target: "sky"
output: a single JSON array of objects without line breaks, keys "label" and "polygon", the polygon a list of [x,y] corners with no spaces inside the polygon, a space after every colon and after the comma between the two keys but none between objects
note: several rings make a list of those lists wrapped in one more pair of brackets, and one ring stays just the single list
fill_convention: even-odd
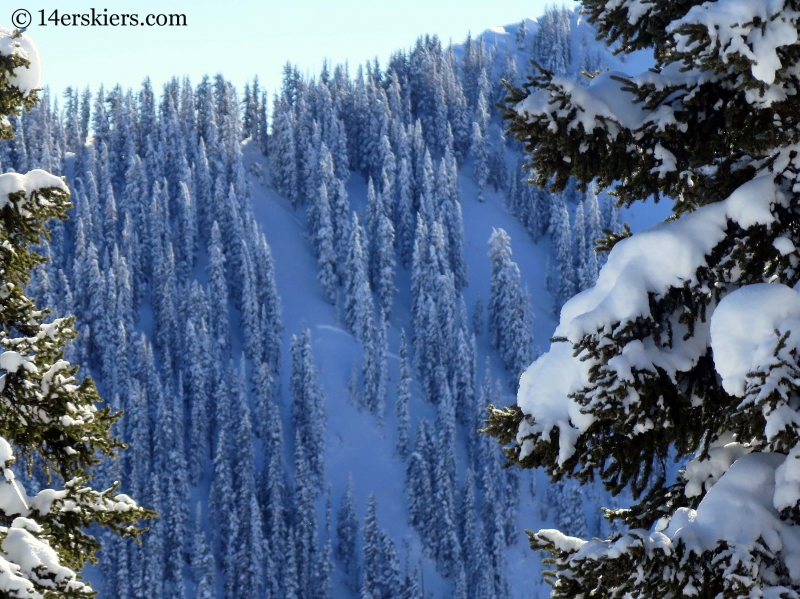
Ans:
[{"label": "sky", "polygon": [[[394,50],[410,47],[420,34],[436,34],[445,42],[461,42],[470,30],[474,35],[490,27],[517,23],[524,17],[534,17],[543,13],[547,0],[523,0],[443,2],[432,0],[405,0],[401,2],[352,0],[240,0],[236,1],[170,0],[159,2],[139,0],[111,0],[100,3],[83,0],[15,0],[0,9],[0,25],[11,26],[15,11],[27,10],[32,21],[27,31],[39,46],[43,68],[43,83],[58,95],[68,86],[97,88],[102,84],[137,88],[147,75],[158,88],[171,77],[188,75],[195,85],[204,74],[222,73],[239,88],[256,74],[272,96],[280,84],[281,68],[289,60],[304,73],[317,74],[325,57],[333,64],[348,61],[352,67],[376,56],[383,65]],[[51,20],[43,27],[40,19],[90,13],[93,7],[96,13],[138,14],[141,20],[148,14],[185,14],[186,27],[118,27],[54,25]]]}]

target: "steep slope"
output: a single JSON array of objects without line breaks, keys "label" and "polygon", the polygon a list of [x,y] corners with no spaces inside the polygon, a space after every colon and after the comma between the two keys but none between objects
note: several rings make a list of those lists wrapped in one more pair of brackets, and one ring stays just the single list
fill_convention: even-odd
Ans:
[{"label": "steep slope", "polygon": [[[393,390],[398,378],[397,350],[400,328],[411,329],[409,314],[410,293],[408,272],[398,271],[398,291],[390,331],[390,387],[385,424],[379,426],[374,415],[359,411],[348,395],[347,386],[354,358],[360,358],[361,347],[340,321],[316,279],[317,267],[300,212],[293,210],[289,202],[255,178],[251,178],[254,211],[275,255],[277,285],[284,302],[284,322],[288,332],[284,344],[288,349],[288,336],[298,331],[302,319],[311,327],[320,382],[324,390],[329,421],[326,436],[327,475],[335,502],[342,494],[351,473],[356,487],[359,516],[363,518],[367,496],[374,493],[378,501],[380,522],[396,541],[411,540],[414,561],[420,557],[420,547],[408,525],[407,501],[404,486],[406,464],[396,456],[397,424],[393,409],[396,396]],[[472,306],[479,295],[486,301],[490,279],[490,268],[487,243],[493,228],[505,228],[514,239],[515,256],[526,284],[530,289],[536,315],[534,337],[543,343],[555,324],[549,296],[544,291],[544,265],[549,243],[534,244],[522,226],[506,209],[501,195],[490,191],[485,202],[477,203],[475,186],[463,171],[460,177],[469,281],[465,294],[468,306]],[[520,512],[519,540],[509,549],[510,562],[509,580],[515,581],[513,597],[531,597],[529,588],[539,580],[537,559],[529,553],[522,528],[539,521],[532,498],[526,497],[531,482],[523,479],[523,508]],[[479,364],[484,364],[486,357],[493,358],[493,377],[505,380],[507,376],[485,334],[480,336],[478,348]],[[435,567],[426,560],[425,588],[439,596],[449,596],[449,587],[435,572]],[[412,422],[422,417],[433,418],[436,410],[422,400],[422,393],[417,388],[412,405]],[[351,180],[348,190],[354,206],[365,204],[366,190],[363,180]],[[263,157],[249,148],[245,153],[246,163],[264,163]],[[502,401],[509,404],[514,397],[507,388]],[[289,366],[284,365],[284,386],[288,386]]]},{"label": "steep slope", "polygon": [[[88,573],[108,597],[216,596],[285,596],[302,580],[301,598],[325,597],[324,585],[327,543],[338,536],[325,530],[326,488],[330,485],[334,515],[352,474],[359,530],[366,519],[368,496],[375,495],[382,547],[398,552],[400,574],[421,564],[425,597],[458,597],[458,567],[445,578],[444,569],[467,561],[436,554],[420,523],[413,524],[406,479],[411,461],[397,456],[398,420],[394,413],[401,328],[413,354],[412,273],[398,265],[388,333],[388,393],[382,424],[349,393],[351,373],[370,357],[345,323],[343,288],[334,307],[319,282],[315,240],[316,188],[305,183],[321,176],[322,138],[345,149],[332,159],[361,223],[370,219],[365,172],[377,181],[396,156],[413,162],[415,222],[441,227],[443,206],[431,207],[432,197],[454,150],[446,128],[467,122],[492,138],[507,172],[499,182],[500,192],[475,180],[476,162],[464,129],[458,133],[459,164],[454,187],[461,213],[467,284],[462,292],[468,322],[479,297],[486,307],[492,278],[488,241],[496,228],[508,232],[522,287],[528,290],[534,347],[544,347],[555,326],[554,300],[546,290],[546,264],[556,258],[547,234],[529,231],[507,206],[520,152],[514,144],[503,150],[498,117],[477,97],[485,83],[496,101],[506,56],[514,56],[521,78],[530,49],[546,47],[538,32],[556,35],[552,48],[566,77],[584,65],[626,67],[592,41],[591,30],[573,13],[552,11],[542,21],[525,20],[529,33],[518,47],[515,26],[493,29],[449,54],[429,38],[392,62],[393,83],[374,65],[351,80],[344,68],[312,80],[288,71],[267,139],[266,108],[257,91],[245,90],[243,119],[235,90],[220,75],[193,88],[189,82],[171,81],[158,104],[148,81],[136,94],[115,88],[106,95],[69,95],[63,114],[46,103],[18,120],[18,140],[0,145],[3,166],[22,171],[37,166],[68,173],[76,207],[71,221],[55,226],[49,251],[54,261],[38,271],[32,286],[58,314],[77,314],[81,333],[70,358],[86,365],[113,407],[127,410],[117,433],[133,447],[120,464],[103,464],[97,475],[103,483],[121,479],[124,489],[161,512],[142,548],[110,543],[102,567]],[[468,525],[494,529],[480,545],[499,544],[496,597],[546,597],[537,557],[531,554],[522,530],[570,519],[589,533],[601,532],[598,522],[586,522],[581,508],[606,501],[598,491],[582,497],[569,486],[547,484],[543,477],[500,471],[500,448],[485,445],[476,461],[477,415],[458,425],[450,447],[428,442],[426,459],[433,464],[442,449],[452,449],[455,484],[448,507],[459,506],[466,486],[478,496],[474,522],[457,513],[445,525],[456,536]],[[513,379],[484,328],[475,341],[475,403],[513,403]],[[427,426],[432,436],[439,435],[440,411],[420,375],[414,375],[410,404],[411,435]],[[302,339],[302,322],[309,326],[313,364],[293,380],[293,335]],[[336,559],[329,597],[358,597],[345,583],[345,563]],[[542,194],[543,201],[565,206],[573,220],[581,195]],[[659,209],[622,214],[638,228],[658,217]],[[320,447],[300,435],[326,419]],[[428,94],[453,111],[444,119],[431,116]],[[458,97],[461,81],[476,97],[466,101],[442,96],[445,85]],[[321,408],[327,416],[314,423],[295,412]],[[256,375],[262,362],[275,378],[273,387]],[[480,468],[476,482],[467,484],[467,468]],[[314,395],[313,366],[325,401]],[[325,462],[324,472],[308,473],[315,461]],[[478,567],[464,573],[475,585]],[[466,76],[467,64],[483,71]],[[199,505],[199,527],[192,524]]]}]

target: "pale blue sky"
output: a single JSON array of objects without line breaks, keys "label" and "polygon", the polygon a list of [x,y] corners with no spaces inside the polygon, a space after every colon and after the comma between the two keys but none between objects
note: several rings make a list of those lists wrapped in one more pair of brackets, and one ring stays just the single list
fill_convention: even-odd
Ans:
[{"label": "pale blue sky", "polygon": [[[108,86],[119,82],[125,87],[137,87],[147,74],[158,88],[172,75],[189,75],[195,85],[203,74],[221,72],[239,87],[256,73],[271,95],[280,83],[281,66],[289,59],[307,73],[317,73],[326,57],[334,63],[349,60],[351,67],[377,55],[382,65],[395,49],[409,47],[421,33],[436,34],[445,41],[461,42],[469,31],[476,34],[491,26],[510,24],[542,13],[547,0],[524,0],[445,2],[433,0],[403,0],[398,2],[353,0],[246,0],[223,2],[172,0],[159,2],[139,0],[110,0],[94,3],[89,0],[15,0],[0,9],[0,24],[9,26],[14,8],[23,7],[32,13],[33,23],[27,31],[38,44],[42,57],[44,83],[59,94],[67,85],[90,86],[94,92],[102,83]],[[112,13],[186,13],[188,26],[182,28],[134,27],[89,27],[39,26],[40,10],[47,16],[56,8],[61,13],[88,13],[92,7]]]}]

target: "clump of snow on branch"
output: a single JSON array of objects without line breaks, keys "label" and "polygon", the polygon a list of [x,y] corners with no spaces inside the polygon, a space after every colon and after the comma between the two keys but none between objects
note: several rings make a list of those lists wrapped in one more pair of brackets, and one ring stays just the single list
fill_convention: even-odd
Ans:
[{"label": "clump of snow on branch", "polygon": [[765,452],[745,455],[736,460],[725,475],[711,488],[696,509],[680,508],[669,518],[659,523],[654,532],[637,529],[610,541],[595,540],[587,542],[567,537],[556,531],[544,530],[534,536],[538,542],[552,544],[565,554],[558,561],[589,564],[618,559],[622,555],[643,552],[637,576],[645,578],[671,579],[682,586],[684,595],[696,594],[691,576],[684,571],[664,568],[663,558],[677,554],[682,556],[681,563],[689,564],[698,559],[706,559],[726,583],[741,588],[751,588],[754,574],[765,571],[772,558],[778,557],[788,572],[785,577],[767,575],[758,595],[747,595],[753,597],[797,597],[782,584],[800,582],[800,529],[781,518],[773,502],[776,485],[776,474],[794,457]]},{"label": "clump of snow on branch", "polygon": [[730,546],[745,549],[749,553],[762,541],[772,553],[783,552],[783,562],[788,566],[793,583],[800,581],[800,530],[790,522],[782,521],[773,504],[776,470],[788,459],[784,455],[764,452],[750,454],[738,459],[706,495],[696,510],[682,508],[676,511],[663,533],[674,547],[679,540],[691,551],[697,554],[715,549],[720,541],[727,542]]},{"label": "clump of snow on branch", "polygon": [[[56,551],[47,543],[43,528],[33,519],[28,518],[34,509],[41,515],[49,512],[57,496],[66,497],[66,491],[45,490],[33,498],[28,498],[21,484],[16,481],[10,467],[14,460],[12,449],[6,440],[0,436],[0,462],[4,466],[0,481],[0,512],[7,518],[16,515],[10,526],[0,526],[0,595],[28,599],[40,599],[44,596],[37,591],[34,582],[42,587],[77,593],[86,593],[89,597],[93,592],[91,588],[77,579],[77,574],[71,569],[61,565]],[[59,509],[81,510],[74,502],[69,506],[63,506]]]},{"label": "clump of snow on branch", "polygon": [[568,117],[573,106],[579,107],[568,126],[568,130],[575,130],[580,124],[585,131],[592,131],[598,127],[603,127],[603,120],[615,123],[617,127],[610,126],[610,132],[614,137],[621,129],[637,129],[648,118],[648,113],[636,105],[630,105],[629,95],[622,90],[622,84],[617,78],[629,78],[622,72],[608,71],[597,75],[588,87],[583,87],[581,83],[564,77],[552,77],[552,84],[571,97],[572,105],[565,105],[547,88],[536,89],[514,108],[521,115],[529,115],[530,120],[544,116],[551,118],[550,127],[553,132],[557,131],[557,119]]},{"label": "clump of snow on branch", "polygon": [[[783,67],[777,49],[795,44],[798,39],[797,29],[800,13],[787,8],[785,0],[717,0],[692,7],[683,18],[670,24],[666,31],[674,33],[677,52],[694,52],[699,46],[698,41],[677,32],[681,27],[699,25],[707,31],[710,44],[698,55],[701,61],[709,54],[715,54],[727,64],[738,54],[752,63],[750,68],[753,77],[767,84],[772,84],[776,78],[776,73]],[[754,25],[757,19],[762,26]]]},{"label": "clump of snow on branch", "polygon": [[38,48],[32,39],[24,34],[14,38],[15,30],[0,26],[0,54],[7,56],[15,56],[30,61],[29,66],[16,69],[13,76],[9,78],[10,85],[15,86],[26,96],[32,91],[41,88],[41,63]]},{"label": "clump of snow on branch", "polygon": [[687,482],[684,493],[688,497],[695,497],[700,496],[711,488],[736,460],[752,451],[752,447],[734,440],[732,435],[728,434],[716,442],[707,452],[707,456],[695,458],[687,464],[683,475]]},{"label": "clump of snow on branch", "polygon": [[[44,189],[55,188],[68,194],[68,188],[62,179],[41,169],[34,169],[26,174],[12,173],[7,173],[0,175],[0,209],[12,203],[18,210],[22,210],[27,202],[33,197],[37,197],[38,192]],[[19,194],[19,199],[14,198]],[[40,198],[40,202],[45,201]]]},{"label": "clump of snow on branch", "polygon": [[721,300],[711,318],[711,342],[716,370],[721,377],[724,390],[733,396],[744,397],[750,374],[773,359],[778,338],[777,332],[795,331],[786,341],[796,345],[800,340],[800,293],[784,285],[778,284],[756,284],[737,289]]}]

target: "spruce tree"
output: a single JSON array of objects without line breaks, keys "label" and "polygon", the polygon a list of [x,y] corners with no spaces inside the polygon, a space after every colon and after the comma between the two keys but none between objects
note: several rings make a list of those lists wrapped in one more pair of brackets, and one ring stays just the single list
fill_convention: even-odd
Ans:
[{"label": "spruce tree", "polygon": [[410,450],[410,423],[409,408],[411,377],[406,339],[405,330],[401,328],[399,356],[400,362],[400,372],[397,387],[397,400],[395,410],[398,422],[398,438],[396,448],[398,455],[404,460],[407,458]]},{"label": "spruce tree", "polygon": [[405,484],[408,496],[409,522],[420,534],[424,543],[431,549],[431,540],[434,529],[432,516],[434,500],[433,465],[431,461],[433,457],[433,447],[428,429],[430,425],[426,419],[419,422],[415,436],[413,451],[409,457],[406,473],[406,479]]},{"label": "spruce tree", "polygon": [[584,202],[580,202],[576,210],[574,223],[572,227],[574,267],[576,274],[577,291],[582,291],[593,285],[594,281],[590,274],[587,263],[586,246],[586,228],[584,208]]},{"label": "spruce tree", "polygon": [[[400,596],[403,599],[423,599],[420,571],[419,566],[415,566],[412,572],[410,569],[410,560],[407,549],[406,554],[406,564],[401,593]],[[482,596],[486,595],[478,595]]]},{"label": "spruce tree", "polygon": [[363,348],[362,376],[363,382],[363,391],[359,406],[365,408],[372,413],[377,413],[379,408],[380,400],[379,394],[380,390],[380,378],[378,356],[377,331],[373,314],[369,314],[364,337],[362,342]]},{"label": "spruce tree", "polygon": [[216,595],[215,575],[216,571],[213,555],[202,526],[203,522],[200,504],[198,502],[196,510],[195,529],[191,561],[192,576],[195,583],[194,596],[198,599],[213,599]]},{"label": "spruce tree", "polygon": [[455,420],[455,409],[448,386],[444,381],[437,410],[436,429],[439,437],[434,441],[435,453],[433,473],[435,484],[434,502],[435,528],[433,532],[435,540],[434,552],[440,567],[445,575],[451,576],[455,575],[462,559],[461,543],[457,535],[456,496]]},{"label": "spruce tree", "polygon": [[346,276],[346,264],[350,232],[350,212],[349,201],[344,181],[339,178],[334,178],[328,191],[331,214],[330,218],[333,229],[333,242],[336,258],[336,268],[339,282],[343,283]]},{"label": "spruce tree", "polygon": [[360,595],[361,599],[389,599],[394,596],[399,585],[400,579],[399,567],[393,541],[389,538],[386,532],[380,529],[377,520],[375,495],[371,494],[368,499],[366,516],[364,521],[363,562]]},{"label": "spruce tree", "polygon": [[528,30],[525,18],[520,23],[515,34],[515,40],[518,49],[522,51],[526,49],[526,41]]},{"label": "spruce tree", "polygon": [[[511,89],[505,116],[511,134],[527,148],[536,183],[560,192],[574,176],[583,190],[594,180],[601,191],[611,186],[622,205],[663,197],[673,198],[672,218],[642,233],[609,234],[601,244],[610,253],[596,285],[566,303],[550,347],[521,377],[517,406],[490,409],[488,431],[504,444],[509,462],[526,467],[543,467],[553,479],[601,480],[612,494],[628,493],[632,504],[607,514],[628,528],[609,539],[581,540],[551,529],[529,534],[533,549],[550,551],[552,597],[600,596],[619,597],[794,597],[800,592],[793,551],[786,541],[796,536],[800,515],[796,457],[800,454],[796,327],[800,298],[797,294],[797,128],[798,13],[794,2],[722,2],[609,3],[604,0],[583,0],[584,11],[602,39],[625,55],[640,49],[653,52],[656,68],[636,77],[601,72],[581,93],[548,65],[521,90]],[[674,457],[688,465],[671,481],[668,465]],[[614,96],[613,108],[603,100]]]},{"label": "spruce tree", "polygon": [[270,139],[269,154],[272,182],[276,189],[281,193],[296,207],[299,201],[299,176],[296,158],[297,147],[296,140],[296,123],[293,111],[283,101],[279,101],[274,104],[272,132]]},{"label": "spruce tree", "polygon": [[[120,536],[137,535],[136,520],[152,515],[125,495],[117,495],[117,484],[100,492],[89,486],[93,467],[100,462],[99,455],[111,459],[124,445],[110,434],[110,427],[121,415],[97,404],[101,401],[93,381],[88,377],[78,380],[78,368],[63,360],[67,342],[75,338],[74,317],[48,319],[48,310],[40,307],[25,292],[32,270],[47,259],[34,249],[50,238],[45,224],[52,218],[63,219],[69,207],[69,189],[63,180],[39,169],[25,174],[0,174],[0,269],[3,273],[0,306],[0,367],[3,381],[0,414],[0,460],[4,464],[3,479],[9,490],[1,500],[4,574],[0,582],[0,594],[21,597],[54,596],[83,597],[92,590],[77,574],[88,560],[94,563],[101,543],[83,530],[95,523]],[[40,73],[39,54],[32,40],[18,32],[2,29],[3,44],[0,53],[0,138],[7,139],[14,137],[9,118],[36,104]],[[21,482],[15,480],[11,469],[16,456],[52,487],[28,497]]]},{"label": "spruce tree", "polygon": [[257,240],[253,249],[254,261],[258,283],[257,287],[261,297],[260,325],[261,329],[261,341],[264,359],[270,366],[274,374],[279,371],[281,360],[281,334],[283,330],[281,298],[278,293],[275,275],[275,266],[270,247],[263,233],[258,232],[256,223],[252,221],[251,226],[253,230],[252,238]]},{"label": "spruce tree", "polygon": [[415,227],[413,205],[413,182],[411,178],[411,170],[407,158],[400,159],[397,181],[397,242],[401,262],[405,268],[410,267],[413,250]]},{"label": "spruce tree", "polygon": [[491,135],[490,152],[488,160],[488,166],[487,183],[493,187],[495,191],[506,188],[508,176],[506,161],[506,142],[501,130],[493,126]]},{"label": "spruce tree", "polygon": [[457,289],[460,290],[467,286],[467,267],[464,255],[464,239],[463,220],[458,182],[458,175],[456,159],[449,153],[443,160],[446,165],[446,185],[443,191],[444,198],[442,203],[439,207],[440,211],[440,217],[447,235],[449,263],[454,276],[454,281]]},{"label": "spruce tree", "polygon": [[549,486],[545,497],[545,501],[554,517],[556,527],[567,535],[582,538],[588,536],[586,517],[584,512],[581,491],[573,481],[563,480]]},{"label": "spruce tree", "polygon": [[226,259],[222,243],[222,239],[218,223],[214,221],[211,232],[211,240],[209,246],[209,263],[207,268],[210,275],[210,298],[213,317],[211,321],[213,328],[211,332],[215,348],[228,348],[230,343],[230,327],[228,313],[229,309],[228,302],[228,288],[225,271]]},{"label": "spruce tree", "polygon": [[326,494],[325,526],[324,533],[324,539],[320,562],[316,577],[316,583],[315,594],[317,597],[324,598],[328,597],[332,586],[332,575],[334,570],[333,555],[332,526],[332,513],[331,488],[329,484]]},{"label": "spruce tree", "polygon": [[559,7],[553,5],[546,8],[545,15],[539,20],[539,26],[532,43],[532,54],[534,59],[552,73],[558,76],[565,76],[571,60],[569,32],[570,26],[569,12],[565,6]]},{"label": "spruce tree", "polygon": [[388,316],[391,311],[393,295],[396,290],[394,283],[395,270],[394,233],[394,228],[387,214],[380,214],[375,240],[376,248],[376,288],[378,295],[378,303],[381,310]]},{"label": "spruce tree", "polygon": [[336,275],[337,265],[337,257],[334,245],[334,232],[331,220],[331,213],[327,186],[324,182],[320,184],[317,196],[318,210],[318,224],[314,234],[318,257],[317,261],[319,270],[317,277],[324,289],[328,301],[335,303],[337,291],[337,279]]},{"label": "spruce tree", "polygon": [[492,343],[499,350],[507,368],[514,373],[514,380],[529,364],[531,359],[532,321],[527,293],[521,287],[519,267],[511,260],[510,238],[503,229],[495,229],[489,241],[492,270],[490,297],[487,305],[488,325]]},{"label": "spruce tree", "polygon": [[489,174],[489,149],[485,134],[482,130],[478,121],[474,121],[472,125],[471,144],[471,151],[474,161],[473,173],[478,190],[476,198],[480,201],[484,201],[484,189],[487,185]]},{"label": "spruce tree", "polygon": [[354,211],[349,243],[345,274],[345,321],[356,337],[364,343],[369,338],[370,326],[374,332],[374,306],[368,278],[367,262],[362,243],[364,232]]},{"label": "spruce tree", "polygon": [[[585,242],[584,251],[587,274],[587,279],[591,279],[591,283],[595,282],[599,273],[599,261],[598,254],[595,248],[599,240],[604,237],[603,230],[601,212],[594,184],[593,183],[588,186],[584,203],[585,205]],[[611,228],[613,232],[614,224],[612,223]]]},{"label": "spruce tree", "polygon": [[257,76],[254,80],[252,90],[249,82],[246,83],[244,89],[244,97],[242,102],[244,106],[244,111],[242,123],[242,135],[245,139],[249,137],[253,139],[257,143],[257,123],[259,107],[259,90]]},{"label": "spruce tree", "polygon": [[286,498],[285,473],[283,461],[283,436],[281,419],[277,407],[269,412],[269,427],[270,435],[266,442],[267,450],[267,466],[265,470],[263,488],[264,502],[266,515],[264,519],[266,543],[267,547],[266,551],[268,558],[272,563],[274,569],[267,572],[267,588],[271,597],[278,597],[280,584],[283,580],[283,565],[290,566],[285,559],[285,548],[287,531],[286,510]]},{"label": "spruce tree", "polygon": [[306,453],[303,459],[304,466],[307,465],[314,479],[321,485],[324,472],[325,454],[324,432],[327,425],[327,415],[325,409],[325,401],[322,390],[318,383],[312,350],[310,329],[302,322],[300,337],[292,336],[291,343],[292,366],[290,388],[293,397],[292,408],[292,421],[296,431],[296,436],[303,445]]},{"label": "spruce tree", "polygon": [[[162,518],[157,518],[154,522],[145,541],[141,552],[143,565],[142,572],[142,584],[145,596],[156,599],[163,599],[164,595],[166,557],[164,543],[165,524]],[[150,492],[150,500],[154,509],[160,512],[163,506],[163,484],[160,476],[151,475]]]},{"label": "spruce tree", "polygon": [[359,528],[355,505],[354,488],[353,480],[351,475],[341,499],[340,507],[337,513],[337,534],[336,557],[341,561],[348,585],[354,591],[358,590],[360,574],[357,549]]},{"label": "spruce tree", "polygon": [[556,253],[556,267],[558,274],[558,281],[555,294],[556,313],[560,312],[561,307],[577,292],[577,286],[571,230],[568,211],[565,202],[561,199],[558,208],[552,211],[550,224],[551,236]]},{"label": "spruce tree", "polygon": [[463,488],[459,501],[459,519],[460,537],[462,541],[462,549],[463,559],[467,573],[467,586],[472,591],[472,596],[477,596],[474,591],[477,584],[478,574],[481,568],[480,561],[482,548],[479,543],[479,531],[476,520],[475,478],[472,470],[468,468],[466,472]]},{"label": "spruce tree", "polygon": [[363,226],[364,230],[362,241],[365,251],[366,259],[368,266],[368,275],[371,287],[374,288],[377,286],[378,274],[378,246],[379,244],[378,231],[379,224],[383,213],[383,201],[382,194],[376,191],[372,178],[367,181],[367,204],[365,221]]},{"label": "spruce tree", "polygon": [[294,531],[298,578],[301,597],[313,597],[312,585],[318,566],[318,545],[317,514],[314,502],[316,491],[315,487],[319,484],[319,479],[315,480],[306,456],[306,448],[297,430],[295,448],[295,466]]},{"label": "spruce tree", "polygon": [[474,334],[469,334],[465,320],[462,314],[462,322],[457,330],[454,351],[454,372],[452,378],[452,384],[457,416],[460,422],[471,425],[475,407],[475,363],[476,355]]}]

